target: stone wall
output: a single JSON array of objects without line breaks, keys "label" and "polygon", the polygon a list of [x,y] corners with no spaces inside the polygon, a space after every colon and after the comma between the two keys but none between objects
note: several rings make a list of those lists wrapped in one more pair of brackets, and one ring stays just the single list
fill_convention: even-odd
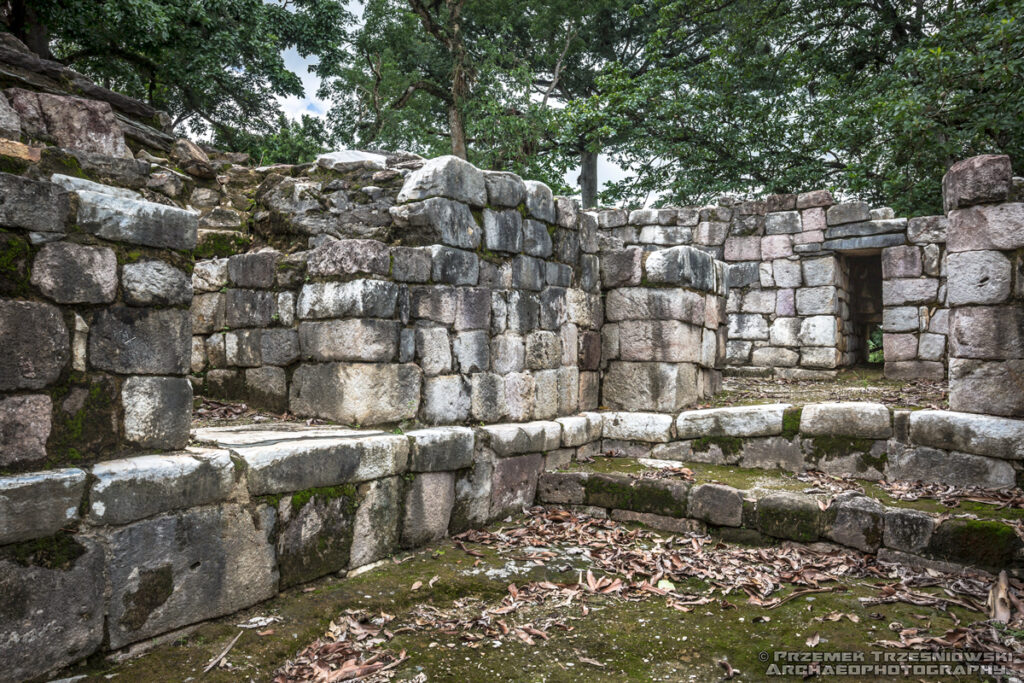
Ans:
[{"label": "stone wall", "polygon": [[949,275],[950,327],[950,406],[957,410],[1008,416],[1024,416],[1024,204],[1020,203],[1024,181],[1013,177],[1009,157],[990,154],[953,164],[943,180],[944,202],[949,221],[947,258]]},{"label": "stone wall", "polygon": [[[204,391],[212,396],[242,399],[271,410],[365,425],[417,420],[430,424],[547,419],[597,407],[602,309],[593,223],[568,200],[554,198],[547,187],[508,173],[486,173],[452,156],[421,163],[407,178],[388,208],[389,221],[378,221],[370,233],[379,239],[351,239],[355,231],[322,207],[304,213],[279,211],[274,235],[288,234],[299,221],[324,227],[308,240],[313,248],[285,253],[271,249],[197,262],[194,277],[192,372],[205,374]],[[271,220],[258,209],[256,226]],[[290,180],[279,179],[275,191]]]},{"label": "stone wall", "polygon": [[633,211],[607,210],[597,213],[602,258],[613,258],[631,246],[651,252],[673,245],[690,245],[730,264],[727,303],[729,333],[724,367],[733,374],[771,374],[791,378],[827,378],[839,368],[867,360],[867,340],[872,328],[883,327],[887,376],[898,378],[923,377],[942,380],[945,366],[945,281],[944,260],[945,218],[896,219],[890,208],[872,209],[863,202],[835,203],[828,190],[794,195],[773,195],[761,200],[739,202],[725,197],[715,206]]},{"label": "stone wall", "polygon": [[602,281],[605,292],[605,323],[602,328],[602,406],[617,410],[646,410],[674,412],[712,396],[720,389],[721,379],[719,368],[725,352],[725,324],[726,266],[706,253],[688,246],[677,246],[648,252],[636,246],[602,254]]},{"label": "stone wall", "polygon": [[47,181],[0,173],[0,261],[4,268],[0,282],[0,336],[3,340],[0,373],[0,471],[19,471],[102,460],[132,451],[182,448],[188,443],[192,404],[188,370],[191,251],[196,241],[196,216],[183,210],[146,201],[136,192],[57,174]]}]

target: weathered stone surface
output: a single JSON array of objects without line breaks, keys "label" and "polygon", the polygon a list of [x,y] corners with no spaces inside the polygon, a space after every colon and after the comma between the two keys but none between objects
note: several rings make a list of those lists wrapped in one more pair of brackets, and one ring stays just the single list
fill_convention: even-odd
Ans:
[{"label": "weathered stone surface", "polygon": [[702,328],[675,320],[637,320],[620,328],[620,359],[629,361],[697,362],[700,358]]},{"label": "weathered stone surface", "polygon": [[485,448],[480,448],[477,453],[472,467],[457,474],[455,488],[455,503],[453,507],[449,529],[449,534],[457,534],[472,528],[478,528],[490,522],[491,491],[495,458],[494,453]]},{"label": "weathered stone surface", "polygon": [[826,190],[818,190],[802,193],[797,195],[796,204],[796,209],[804,209],[814,207],[826,207],[832,205],[834,200],[830,191]]},{"label": "weathered stone surface", "polygon": [[892,435],[891,416],[887,407],[881,404],[858,402],[828,403],[812,404],[804,407],[801,415],[800,433],[812,436],[844,436],[861,438],[880,439],[888,438]]},{"label": "weathered stone surface", "polygon": [[227,263],[227,258],[215,258],[196,262],[193,270],[191,281],[193,289],[196,293],[205,292],[215,292],[226,286],[228,282]]},{"label": "weathered stone surface", "polygon": [[100,463],[93,467],[92,473],[95,478],[90,487],[88,518],[94,524],[121,525],[159,513],[177,509],[186,509],[223,501],[228,498],[234,485],[234,466],[227,452],[222,450],[197,450],[189,454],[148,455]]},{"label": "weathered stone surface", "polygon": [[334,428],[306,430],[269,430],[253,427],[203,429],[197,430],[197,439],[231,451],[246,462],[248,486],[251,495],[269,495],[371,480],[401,473],[406,467],[409,450],[408,440],[405,436]]},{"label": "weathered stone surface", "polygon": [[585,413],[577,416],[561,417],[556,420],[562,427],[562,447],[578,447],[601,439],[604,415],[600,413]]},{"label": "weathered stone surface", "polygon": [[150,202],[126,199],[89,191],[79,191],[78,225],[85,232],[113,241],[180,250],[192,249],[196,246],[198,219],[196,214],[175,207]]},{"label": "weathered stone surface", "polygon": [[350,363],[303,364],[299,366],[292,377],[289,408],[296,414],[319,416],[349,424],[377,424],[415,418],[419,407],[420,397],[421,370],[414,365]]},{"label": "weathered stone surface", "polygon": [[715,292],[717,284],[715,261],[708,253],[688,246],[679,246],[657,251],[649,254],[644,264],[644,269],[648,280],[653,283],[664,284],[673,284],[708,292]]},{"label": "weathered stone surface", "polygon": [[62,567],[50,568],[36,564],[27,565],[0,556],[0,593],[5,597],[0,603],[0,642],[4,643],[4,678],[14,681],[34,679],[48,672],[86,657],[99,648],[104,638],[104,552],[100,543],[84,537],[57,536],[62,549],[70,559]]},{"label": "weathered stone surface", "polygon": [[599,507],[628,510],[671,517],[687,517],[687,500],[690,484],[671,480],[635,480],[621,474],[592,474],[585,483],[586,504]]},{"label": "weathered stone surface", "polygon": [[[234,255],[228,258],[227,268],[229,280],[234,286],[246,288],[268,288],[274,286],[277,263],[281,256],[279,252],[267,250],[260,252]],[[310,252],[310,261],[316,253],[320,255],[317,261],[318,265],[324,261],[322,250],[326,247],[322,246]],[[314,273],[311,268],[310,274],[323,275],[323,271]]]},{"label": "weathered stone surface", "polygon": [[1012,460],[1024,459],[1024,421],[998,417],[951,411],[926,410],[913,412],[910,417],[910,429],[911,441],[917,444]]},{"label": "weathered stone surface", "polygon": [[1021,227],[1024,222],[1024,203],[1006,203],[953,210],[949,214],[949,227],[947,233],[947,247],[950,252],[956,252],[982,250],[1013,250],[1024,246],[1024,231]]},{"label": "weathered stone surface", "polygon": [[355,487],[346,487],[340,491],[333,489],[312,491],[283,497],[277,504],[276,551],[281,589],[343,570],[349,566],[357,495]]},{"label": "weathered stone surface", "polygon": [[[1011,260],[997,251],[973,251],[949,254],[947,261],[948,272],[947,305],[952,306],[971,304],[993,304],[1005,302],[1010,297],[1013,274]],[[1024,232],[1024,223],[1020,229]]]},{"label": "weathered stone surface", "polygon": [[498,211],[484,208],[482,217],[483,221],[484,243],[487,249],[505,252],[517,253],[523,250],[523,222],[521,214],[516,209],[509,209]]},{"label": "weathered stone surface", "polygon": [[642,277],[642,263],[643,251],[635,247],[630,247],[620,250],[602,254],[600,265],[602,282],[605,289],[626,286],[635,286],[640,284]]},{"label": "weathered stone surface", "polygon": [[371,481],[360,485],[358,491],[360,502],[355,515],[350,553],[350,567],[355,568],[366,565],[390,555],[397,549],[400,531],[399,524],[402,505],[402,481],[399,477],[393,476]]},{"label": "weathered stone surface", "polygon": [[117,261],[113,250],[103,247],[93,247],[67,242],[55,242],[44,245],[33,263],[31,282],[48,297],[60,303],[106,303],[114,300],[117,292]]},{"label": "weathered stone surface", "polygon": [[104,101],[10,88],[4,92],[21,120],[21,129],[30,137],[52,140],[59,147],[86,151],[110,157],[125,157],[131,154],[125,144],[123,131],[109,103]]},{"label": "weathered stone surface", "polygon": [[134,376],[124,382],[121,399],[124,407],[124,425],[125,439],[141,447],[169,449],[182,448],[188,443],[192,404],[192,388],[187,379],[175,377],[152,377]]},{"label": "weathered stone surface", "polygon": [[398,295],[398,286],[393,283],[385,281],[361,279],[343,283],[334,282],[310,283],[303,286],[297,304],[297,316],[301,319],[357,317],[391,318],[394,314]]},{"label": "weathered stone surface", "polygon": [[390,213],[398,227],[404,243],[426,245],[440,243],[460,248],[475,249],[480,246],[482,233],[468,205],[440,197],[434,197],[424,201],[392,207]]},{"label": "weathered stone surface", "polygon": [[397,352],[399,333],[399,323],[395,321],[355,318],[320,322],[301,322],[298,329],[299,346],[303,357],[319,361],[365,361],[390,362],[394,360]]},{"label": "weathered stone surface", "polygon": [[438,375],[424,378],[422,397],[421,419],[428,424],[451,424],[463,422],[469,418],[471,407],[471,387],[468,379],[459,375]]},{"label": "weathered stone surface", "polygon": [[432,263],[430,252],[428,248],[402,247],[395,247],[391,249],[392,259],[392,275],[395,281],[425,283],[430,280]]},{"label": "weathered stone surface", "polygon": [[949,222],[945,216],[927,216],[908,219],[907,226],[907,240],[913,244],[925,244],[946,243],[947,233]]},{"label": "weathered stone surface", "polygon": [[489,171],[484,171],[484,177],[487,194],[488,204],[493,206],[516,207],[525,201],[526,187],[521,177],[511,172]]},{"label": "weathered stone surface", "polygon": [[849,223],[861,222],[870,220],[870,206],[865,202],[856,201],[854,202],[847,202],[830,206],[827,210],[827,223],[829,226]]},{"label": "weathered stone surface", "polygon": [[479,260],[474,253],[458,249],[435,245],[431,247],[432,265],[432,278],[435,282],[456,285],[476,285],[479,277]]},{"label": "weathered stone surface", "polygon": [[837,288],[830,286],[822,287],[805,287],[797,290],[795,301],[797,313],[802,316],[823,315],[837,314],[839,310],[839,301]]},{"label": "weathered stone surface", "polygon": [[950,356],[961,358],[1003,360],[1024,358],[1024,306],[971,306],[951,309],[950,338]]},{"label": "weathered stone surface", "polygon": [[916,334],[892,334],[886,333],[883,337],[883,342],[884,356],[887,362],[909,361],[917,358],[918,354],[918,339]]},{"label": "weathered stone surface", "polygon": [[635,411],[651,410],[669,412],[675,412],[697,401],[701,397],[697,386],[696,367],[691,364],[658,363],[612,361],[602,379],[602,400],[604,405],[614,410]]},{"label": "weathered stone surface", "polygon": [[0,477],[0,545],[4,545],[49,536],[56,533],[78,518],[78,512],[86,486],[86,473],[78,469],[60,469],[15,476]]},{"label": "weathered stone surface", "polygon": [[122,281],[126,301],[131,305],[146,306],[180,305],[191,303],[193,296],[192,285],[187,275],[182,271],[161,261],[146,261],[141,263],[127,264],[122,268]]},{"label": "weathered stone surface", "polygon": [[897,306],[912,304],[928,303],[936,300],[939,287],[939,280],[930,278],[910,278],[906,279],[898,279],[882,280],[883,306]]},{"label": "weathered stone surface", "polygon": [[725,240],[723,254],[726,261],[759,261],[761,258],[761,238],[755,235],[751,236],[739,237],[730,237]]},{"label": "weathered stone surface", "polygon": [[946,376],[944,363],[933,361],[898,361],[892,362],[886,361],[885,366],[885,375],[887,379],[908,380],[924,379],[942,381]]},{"label": "weathered stone surface", "polygon": [[371,153],[358,150],[350,150],[346,149],[323,154],[316,159],[316,164],[321,167],[342,172],[362,168],[382,170],[386,167],[387,157],[384,155]]},{"label": "weathered stone surface", "polygon": [[847,492],[837,496],[825,513],[825,522],[823,526],[823,535],[834,542],[866,552],[875,552],[882,543],[885,520],[885,510],[879,502],[856,492]]},{"label": "weathered stone surface", "polygon": [[585,484],[589,473],[581,472],[545,472],[540,475],[537,487],[537,501],[541,503],[560,505],[576,505],[583,504],[585,500]]},{"label": "weathered stone surface", "polygon": [[885,511],[883,540],[883,544],[887,547],[906,552],[917,553],[927,546],[935,526],[934,518],[927,513],[916,510],[901,508],[890,508]]},{"label": "weathered stone surface", "polygon": [[917,306],[907,306],[903,307],[888,307],[883,310],[883,318],[882,327],[883,331],[892,333],[899,332],[916,332],[919,328],[919,310]]},{"label": "weathered stone surface", "polygon": [[292,329],[270,329],[262,331],[260,338],[260,352],[261,362],[266,365],[277,366],[286,366],[299,358],[300,352],[298,333]]},{"label": "weathered stone surface", "polygon": [[526,192],[525,197],[525,203],[528,213],[534,218],[550,223],[556,223],[556,208],[552,192],[548,186],[538,181],[528,180],[524,182]]},{"label": "weathered stone surface", "polygon": [[287,376],[284,369],[267,365],[262,367],[246,368],[245,373],[245,394],[250,404],[256,407],[276,413],[283,413],[287,411],[288,405],[288,393]]},{"label": "weathered stone surface", "polygon": [[187,374],[190,365],[191,321],[188,311],[176,309],[142,309],[123,307],[112,307],[100,311],[95,317],[89,337],[89,361],[97,368],[124,374]]},{"label": "weathered stone surface", "polygon": [[882,274],[884,279],[905,278],[918,278],[922,273],[921,248],[914,246],[896,246],[883,249],[881,254]]},{"label": "weathered stone surface", "polygon": [[728,336],[730,340],[767,340],[769,336],[768,326],[763,316],[759,314],[730,314],[728,324]]},{"label": "weathered stone surface", "polygon": [[23,389],[40,389],[56,381],[69,359],[70,353],[70,342],[68,332],[59,310],[50,304],[22,301],[0,300],[0,337],[3,341],[4,351],[0,356],[0,390]]},{"label": "weathered stone surface", "polygon": [[614,412],[604,414],[602,433],[603,438],[663,443],[672,440],[673,416],[654,413]]},{"label": "weathered stone surface", "polygon": [[537,482],[544,465],[543,456],[539,453],[500,458],[494,463],[490,489],[490,501],[489,518],[495,519],[519,512],[525,507],[532,505],[536,497]]},{"label": "weathered stone surface", "polygon": [[757,527],[760,532],[770,536],[802,542],[815,542],[820,534],[820,511],[813,497],[790,492],[781,492],[768,495],[758,500],[756,512],[757,516]]},{"label": "weathered stone surface", "polygon": [[501,424],[482,427],[481,431],[486,435],[490,449],[497,455],[502,457],[519,454],[549,451],[559,448],[561,444],[561,424],[551,421],[536,421],[520,424]]},{"label": "weathered stone surface", "polygon": [[713,436],[748,437],[777,435],[782,433],[784,412],[792,406],[788,404],[771,404],[688,411],[680,413],[676,421],[677,439],[689,439]]},{"label": "weathered stone surface", "polygon": [[409,470],[415,472],[430,472],[462,469],[472,465],[475,439],[472,429],[462,427],[438,427],[411,431],[406,433],[410,443]]},{"label": "weathered stone surface", "polygon": [[415,548],[443,538],[447,534],[455,497],[455,474],[451,472],[423,472],[416,474],[406,493],[400,543],[404,548]]},{"label": "weathered stone surface", "polygon": [[524,253],[542,258],[546,258],[551,256],[553,248],[551,237],[545,224],[535,220],[527,219],[522,221],[522,250]]},{"label": "weathered stone surface", "polygon": [[[0,400],[0,467],[37,463],[45,459],[47,455],[46,444],[51,432],[51,422],[52,404],[48,394],[10,396]],[[0,530],[5,526],[0,523]]]},{"label": "weathered stone surface", "polygon": [[452,356],[448,333],[445,327],[424,327],[416,329],[416,357],[422,371],[428,376],[449,373],[452,368]]},{"label": "weathered stone surface", "polygon": [[445,197],[470,204],[475,207],[485,207],[488,198],[484,173],[465,160],[449,155],[427,160],[422,167],[408,176],[397,198],[399,204],[434,197]]},{"label": "weathered stone surface", "polygon": [[181,513],[164,515],[103,533],[109,548],[108,581],[110,596],[107,626],[111,647],[115,648],[198,621],[233,612],[273,596],[278,590],[278,573],[273,550],[269,542],[270,520],[263,518],[258,527],[249,511],[237,506],[195,508]]},{"label": "weathered stone surface", "polygon": [[688,516],[695,518],[717,526],[738,527],[742,524],[743,500],[739,491],[729,486],[718,484],[703,484],[690,489],[688,500]]},{"label": "weathered stone surface", "polygon": [[225,294],[225,319],[227,326],[232,328],[261,327],[269,326],[273,321],[276,298],[273,292],[260,290],[240,289],[229,289]]},{"label": "weathered stone surface", "polygon": [[907,219],[901,218],[899,219],[874,219],[860,222],[828,227],[825,231],[824,235],[826,239],[831,240],[841,238],[847,238],[864,237],[889,233],[896,233],[905,234]]},{"label": "weathered stone surface", "polygon": [[981,155],[954,163],[945,174],[942,180],[944,207],[947,214],[951,210],[976,204],[994,203],[1006,200],[1012,187],[1012,171],[1009,155]]},{"label": "weathered stone surface", "polygon": [[988,457],[958,452],[949,452],[923,446],[890,449],[886,470],[886,479],[916,481],[962,487],[977,486],[988,488],[1007,488],[1015,485],[1015,473],[1009,462]]},{"label": "weathered stone surface", "polygon": [[1009,360],[999,362],[953,358],[949,360],[950,381],[950,406],[952,410],[968,412],[983,410],[987,414],[1024,418],[1024,391],[1020,391],[1024,383],[1024,359]]}]

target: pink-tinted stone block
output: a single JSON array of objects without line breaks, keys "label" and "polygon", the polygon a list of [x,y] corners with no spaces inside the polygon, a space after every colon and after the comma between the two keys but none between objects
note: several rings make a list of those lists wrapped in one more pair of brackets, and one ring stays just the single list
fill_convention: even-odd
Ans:
[{"label": "pink-tinted stone block", "polygon": [[750,236],[746,237],[731,237],[727,239],[724,244],[724,258],[728,261],[752,261],[761,260],[761,238],[757,236]]},{"label": "pink-tinted stone block", "polygon": [[820,207],[816,207],[801,211],[802,226],[803,232],[823,231],[826,227],[826,216],[825,209]]},{"label": "pink-tinted stone block", "polygon": [[790,235],[774,235],[761,238],[761,247],[760,245],[762,259],[768,260],[787,257],[793,255],[792,246]]},{"label": "pink-tinted stone block", "polygon": [[776,314],[779,316],[796,316],[796,310],[794,289],[781,289],[777,291],[776,306]]},{"label": "pink-tinted stone block", "polygon": [[824,232],[820,230],[813,230],[815,231],[803,232],[792,235],[794,244],[801,244],[820,243],[824,241]]},{"label": "pink-tinted stone block", "polygon": [[912,360],[917,357],[918,341],[916,334],[883,334],[883,341],[884,357],[886,362]]},{"label": "pink-tinted stone block", "polygon": [[922,263],[920,247],[915,246],[896,246],[883,249],[881,255],[882,274],[884,279],[905,278],[916,278],[922,274]]}]

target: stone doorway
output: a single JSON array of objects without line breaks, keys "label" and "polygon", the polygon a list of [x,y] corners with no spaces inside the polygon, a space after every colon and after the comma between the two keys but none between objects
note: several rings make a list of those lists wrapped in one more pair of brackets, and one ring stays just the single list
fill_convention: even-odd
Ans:
[{"label": "stone doorway", "polygon": [[849,291],[848,310],[841,311],[847,353],[853,364],[879,364],[883,362],[881,350],[881,329],[883,314],[882,281],[882,270],[880,253],[841,256],[844,271],[848,274]]}]

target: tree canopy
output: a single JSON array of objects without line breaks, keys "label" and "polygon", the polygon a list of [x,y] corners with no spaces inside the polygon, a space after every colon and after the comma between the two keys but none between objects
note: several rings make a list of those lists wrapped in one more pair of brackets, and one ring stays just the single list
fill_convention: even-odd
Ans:
[{"label": "tree canopy", "polygon": [[[210,134],[218,144],[248,151],[264,161],[305,160],[327,145],[409,150],[426,155],[454,153],[487,168],[512,170],[573,192],[562,180],[569,169],[582,167],[579,185],[587,205],[597,200],[596,155],[606,154],[628,170],[628,179],[605,188],[604,202],[700,202],[722,193],[749,194],[805,190],[825,186],[914,214],[938,210],[941,175],[954,160],[979,153],[1002,151],[1024,165],[1024,0],[594,0],[590,3],[566,0],[363,0],[357,21],[342,0],[11,0],[2,10],[5,25],[39,53],[60,60],[107,85],[168,111],[179,127]],[[311,59],[329,109],[325,120],[283,118],[277,97],[303,95],[301,78],[287,69],[281,53],[290,48]]]}]

